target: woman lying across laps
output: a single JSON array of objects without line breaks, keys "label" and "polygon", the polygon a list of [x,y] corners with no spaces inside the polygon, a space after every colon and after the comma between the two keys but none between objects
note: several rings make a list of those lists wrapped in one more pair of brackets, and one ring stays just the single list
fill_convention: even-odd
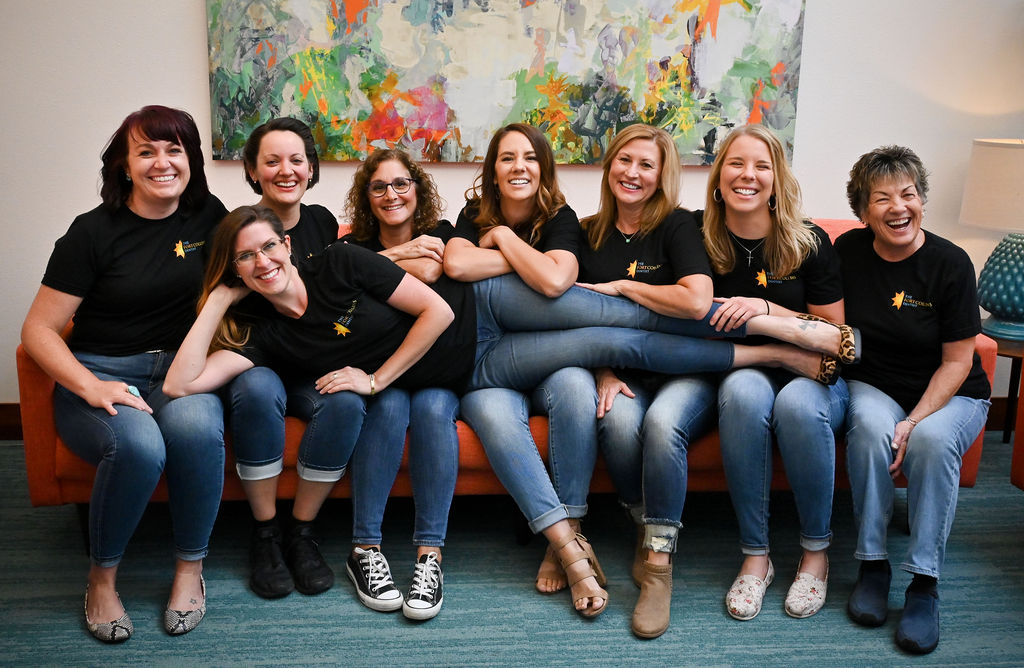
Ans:
[{"label": "woman lying across laps", "polygon": [[[328,415],[317,409],[318,397],[306,384],[289,382],[287,387],[275,371],[260,365],[243,373],[228,386],[225,395],[229,401],[229,420],[237,471],[255,519],[249,545],[250,589],[263,598],[281,598],[295,589],[308,596],[328,590],[334,582],[334,573],[321,555],[312,522],[322,504],[324,491],[330,489],[340,472],[318,471],[306,463],[317,463],[316,453],[331,449],[332,430],[318,423]],[[273,210],[281,220],[295,254],[304,258],[318,252],[338,238],[338,220],[323,206],[302,204],[305,193],[319,182],[320,172],[315,142],[308,126],[297,118],[281,117],[270,120],[252,131],[243,149],[243,171],[247,184],[261,197],[259,204]],[[311,423],[304,433],[299,449],[299,476],[289,526],[283,533],[277,518],[277,485],[283,466],[286,412]],[[267,309],[266,300],[254,295],[239,306],[239,312]],[[390,416],[389,397],[378,397],[366,410]],[[255,256],[247,256],[242,265],[255,261]]]}]

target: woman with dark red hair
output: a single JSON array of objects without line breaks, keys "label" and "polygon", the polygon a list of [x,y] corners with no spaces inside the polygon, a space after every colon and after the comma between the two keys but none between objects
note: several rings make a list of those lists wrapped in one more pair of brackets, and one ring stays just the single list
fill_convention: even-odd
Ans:
[{"label": "woman with dark red hair", "polygon": [[[89,543],[91,562],[85,601],[85,620],[90,634],[105,642],[121,642],[130,638],[134,627],[117,594],[115,577],[124,551],[162,474],[167,478],[177,564],[163,623],[168,633],[178,635],[196,628],[206,611],[202,563],[221,498],[224,462],[222,406],[214,394],[201,394],[172,400],[162,392],[163,378],[193,319],[205,265],[207,236],[227,210],[208,190],[198,129],[188,112],[151,105],[130,114],[112,136],[102,156],[102,205],[75,218],[66,234],[56,242],[39,289],[23,325],[22,340],[27,351],[57,383],[53,400],[58,433],[72,451],[97,467],[89,510]],[[61,335],[73,316],[76,326],[66,342]]]}]

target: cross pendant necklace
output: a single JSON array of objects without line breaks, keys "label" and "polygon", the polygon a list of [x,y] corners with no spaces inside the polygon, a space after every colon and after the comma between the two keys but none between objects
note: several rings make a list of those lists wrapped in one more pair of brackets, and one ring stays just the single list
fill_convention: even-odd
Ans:
[{"label": "cross pendant necklace", "polygon": [[730,236],[739,247],[747,253],[747,263],[749,268],[752,263],[752,253],[765,243],[766,237],[761,239],[760,241],[751,248],[748,248],[741,243],[738,237],[729,230],[727,229]]}]

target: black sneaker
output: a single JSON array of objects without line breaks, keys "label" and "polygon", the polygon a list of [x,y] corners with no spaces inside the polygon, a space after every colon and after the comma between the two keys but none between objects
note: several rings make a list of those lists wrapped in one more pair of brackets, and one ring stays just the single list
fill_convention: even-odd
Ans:
[{"label": "black sneaker", "polygon": [[287,596],[295,587],[292,577],[284,561],[281,549],[282,536],[277,522],[272,520],[269,524],[255,523],[251,537],[249,553],[251,571],[250,586],[254,593],[264,598],[273,599]]},{"label": "black sneaker", "polygon": [[372,547],[366,550],[355,547],[347,561],[347,573],[356,590],[361,602],[371,609],[384,612],[397,610],[403,606],[402,594],[395,586],[387,560],[377,547]]},{"label": "black sneaker", "polygon": [[289,533],[285,550],[285,559],[290,570],[297,590],[305,595],[314,595],[329,590],[334,585],[334,573],[321,555],[311,523],[301,522],[295,525]]},{"label": "black sneaker", "polygon": [[416,620],[425,620],[430,619],[437,615],[443,604],[443,574],[436,553],[431,552],[420,556],[416,564],[412,583],[402,608],[405,617]]}]

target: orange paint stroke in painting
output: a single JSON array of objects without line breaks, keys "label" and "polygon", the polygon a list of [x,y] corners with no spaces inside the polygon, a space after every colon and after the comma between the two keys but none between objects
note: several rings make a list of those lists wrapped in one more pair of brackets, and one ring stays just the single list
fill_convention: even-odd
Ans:
[{"label": "orange paint stroke in painting", "polygon": [[335,20],[339,18],[339,12],[336,0],[331,0],[331,11],[330,9],[331,17]]},{"label": "orange paint stroke in painting", "polygon": [[751,111],[747,121],[748,124],[757,124],[762,122],[763,118],[763,111],[771,106],[771,102],[763,100],[762,97],[765,86],[763,79],[759,79],[757,88],[754,95],[751,105]]},{"label": "orange paint stroke in painting", "polygon": [[277,50],[273,43],[272,44],[268,39],[267,44],[268,48],[271,52],[271,55],[267,63],[267,69],[272,68],[276,63]]},{"label": "orange paint stroke in painting", "polygon": [[317,102],[319,111],[321,115],[326,116],[328,112],[328,104],[326,98],[318,95]]},{"label": "orange paint stroke in painting", "polygon": [[358,15],[362,12],[365,12],[369,3],[369,0],[348,0],[344,3],[347,25],[346,34],[352,33],[352,26],[357,20]]},{"label": "orange paint stroke in painting", "polygon": [[712,39],[717,39],[717,23],[720,11],[721,4],[721,0],[707,0],[702,12],[701,17],[694,32],[694,39],[699,39],[704,31],[705,27],[710,28]]},{"label": "orange paint stroke in painting", "polygon": [[782,84],[782,76],[786,70],[786,66],[784,62],[780,61],[771,70],[773,86],[778,87]]},{"label": "orange paint stroke in painting", "polygon": [[303,81],[300,85],[300,92],[303,99],[305,99],[313,85],[313,81],[308,78],[304,71],[303,76]]},{"label": "orange paint stroke in painting", "polygon": [[340,131],[342,127],[342,124],[340,119],[336,114],[331,116],[331,123],[332,129],[336,131]]},{"label": "orange paint stroke in painting", "polygon": [[536,28],[534,43],[536,49],[534,57],[523,81],[528,82],[534,75],[543,77],[546,58],[545,41],[547,31],[541,28]]}]

